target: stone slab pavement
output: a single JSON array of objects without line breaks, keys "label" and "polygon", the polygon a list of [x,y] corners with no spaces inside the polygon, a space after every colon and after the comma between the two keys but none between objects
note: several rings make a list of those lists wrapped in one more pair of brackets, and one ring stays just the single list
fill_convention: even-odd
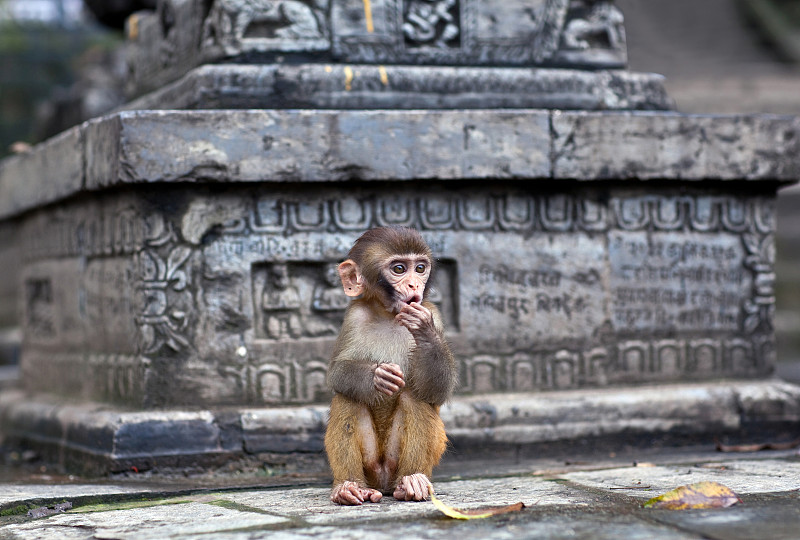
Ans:
[{"label": "stone slab pavement", "polygon": [[[401,534],[407,538],[512,539],[524,538],[551,539],[583,538],[602,539],[800,539],[800,458],[795,450],[735,454],[685,450],[641,454],[642,460],[635,461],[629,456],[602,455],[571,462],[553,459],[495,463],[486,459],[470,462],[446,462],[434,478],[437,496],[445,503],[463,510],[524,502],[524,510],[477,520],[454,520],[438,512],[431,502],[401,503],[387,496],[381,503],[341,508],[328,502],[329,487],[323,475],[312,479],[273,478],[263,486],[223,477],[211,483],[186,477],[172,483],[167,479],[134,480],[121,478],[92,482],[70,477],[66,483],[15,481],[0,484],[0,538],[18,539],[195,539],[280,539],[389,537]],[[707,480],[719,482],[734,490],[744,502],[725,509],[674,511],[642,508],[645,501],[679,486]],[[47,515],[59,503],[63,511]]]}]

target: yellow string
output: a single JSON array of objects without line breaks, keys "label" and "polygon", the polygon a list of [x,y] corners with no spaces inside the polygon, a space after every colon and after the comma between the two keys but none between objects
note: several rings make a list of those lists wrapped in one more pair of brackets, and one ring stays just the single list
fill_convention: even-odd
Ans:
[{"label": "yellow string", "polygon": [[374,33],[374,28],[372,16],[371,0],[363,0],[365,16],[366,20],[366,25],[368,33]]}]

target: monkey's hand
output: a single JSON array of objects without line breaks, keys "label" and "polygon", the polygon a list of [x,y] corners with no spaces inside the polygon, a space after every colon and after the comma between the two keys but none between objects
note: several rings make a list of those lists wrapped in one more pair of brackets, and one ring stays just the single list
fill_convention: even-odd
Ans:
[{"label": "monkey's hand", "polygon": [[429,309],[416,302],[412,302],[405,305],[400,312],[396,315],[395,320],[407,328],[415,339],[422,337],[429,337],[436,334],[433,315]]},{"label": "monkey's hand", "polygon": [[373,380],[375,389],[384,394],[391,396],[405,386],[405,382],[403,373],[399,365],[394,363],[380,363],[375,370]]},{"label": "monkey's hand", "polygon": [[344,505],[360,505],[364,502],[379,502],[383,495],[377,490],[360,486],[358,483],[351,481],[346,481],[332,488],[330,499],[333,503]]},{"label": "monkey's hand", "polygon": [[396,499],[404,501],[419,501],[426,500],[432,488],[432,484],[426,475],[422,473],[417,473],[403,477],[397,485],[393,495]]}]

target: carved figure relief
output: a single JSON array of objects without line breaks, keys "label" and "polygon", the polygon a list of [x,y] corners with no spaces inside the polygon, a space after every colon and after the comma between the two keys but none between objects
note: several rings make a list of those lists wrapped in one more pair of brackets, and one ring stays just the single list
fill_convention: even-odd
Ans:
[{"label": "carved figure relief", "polygon": [[159,58],[162,67],[168,67],[175,63],[176,59],[178,37],[177,34],[179,30],[176,26],[176,15],[174,7],[169,0],[164,0],[158,3],[157,8],[158,17],[162,40],[160,41],[158,50]]},{"label": "carved figure relief", "polygon": [[312,297],[311,310],[314,315],[309,322],[308,331],[312,336],[335,336],[341,324],[344,312],[348,305],[350,299],[342,293],[337,263],[327,263],[324,268],[322,274],[322,280],[315,285]]},{"label": "carved figure relief", "polygon": [[602,0],[593,0],[587,14],[582,18],[575,18],[569,21],[564,29],[562,36],[563,47],[576,50],[584,50],[597,47],[602,48],[618,49],[625,46],[624,16],[611,2]]},{"label": "carved figure relief", "polygon": [[626,45],[622,13],[611,0],[509,0],[493,3],[476,0],[370,0],[370,9],[364,9],[361,0],[341,0],[332,6],[331,16],[333,53],[337,59],[348,62],[478,65],[569,65],[613,67],[625,67]]},{"label": "carved figure relief", "polygon": [[328,0],[311,0],[307,2],[299,0],[215,0],[203,26],[202,39],[204,46],[220,45],[227,54],[238,54],[244,50],[257,49],[292,50],[293,45],[281,42],[298,40],[313,41],[326,39],[328,32],[325,16]]},{"label": "carved figure relief", "polygon": [[627,60],[627,51],[624,24],[624,16],[611,0],[572,0],[563,30],[561,33],[559,47],[551,59],[556,63],[583,66],[612,67],[625,67]]},{"label": "carved figure relief", "polygon": [[[254,297],[256,339],[290,341],[302,338],[335,337],[338,332],[350,300],[343,292],[337,268],[339,262],[294,261],[286,263],[261,263],[252,265],[252,289]],[[456,262],[451,260],[437,261],[437,269],[431,282],[430,300],[439,307],[446,324],[457,331],[458,327],[457,305],[450,299],[455,297],[457,286],[455,282]]]},{"label": "carved figure relief", "polygon": [[317,285],[314,290],[312,303],[312,307],[315,311],[323,313],[344,311],[349,303],[348,297],[342,294],[339,276],[336,263],[331,263],[326,265],[323,275],[325,281]]},{"label": "carved figure relief", "polygon": [[268,283],[263,292],[261,306],[265,313],[265,330],[268,337],[275,339],[288,336],[295,338],[302,336],[302,328],[300,320],[300,297],[297,288],[292,284],[287,264],[275,264],[271,269]]},{"label": "carved figure relief", "polygon": [[254,265],[252,269],[256,310],[256,339],[280,340],[333,336],[338,330],[348,303],[347,297],[342,293],[335,262],[308,262],[277,263]]},{"label": "carved figure relief", "polygon": [[26,333],[37,338],[48,337],[52,337],[55,333],[55,323],[52,284],[50,279],[30,279],[25,282],[26,305]]},{"label": "carved figure relief", "polygon": [[449,47],[458,47],[460,33],[458,7],[457,0],[409,0],[404,7],[404,14],[402,28],[406,44],[411,47],[420,46],[430,46],[442,48]]}]

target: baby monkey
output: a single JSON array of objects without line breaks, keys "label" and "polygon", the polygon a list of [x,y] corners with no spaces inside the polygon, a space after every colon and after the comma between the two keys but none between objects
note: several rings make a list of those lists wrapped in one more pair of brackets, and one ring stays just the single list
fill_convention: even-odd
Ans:
[{"label": "baby monkey", "polygon": [[369,230],[356,240],[345,261],[338,268],[345,294],[357,298],[348,305],[328,371],[328,385],[334,391],[325,441],[325,447],[334,478],[331,500],[338,504],[359,505],[366,501],[379,502],[385,493],[405,501],[427,499],[431,487],[430,476],[445,450],[447,441],[443,423],[439,415],[440,406],[449,399],[457,383],[456,362],[444,338],[441,314],[427,299],[427,284],[433,268],[431,249],[416,230],[403,227],[383,227]]}]

